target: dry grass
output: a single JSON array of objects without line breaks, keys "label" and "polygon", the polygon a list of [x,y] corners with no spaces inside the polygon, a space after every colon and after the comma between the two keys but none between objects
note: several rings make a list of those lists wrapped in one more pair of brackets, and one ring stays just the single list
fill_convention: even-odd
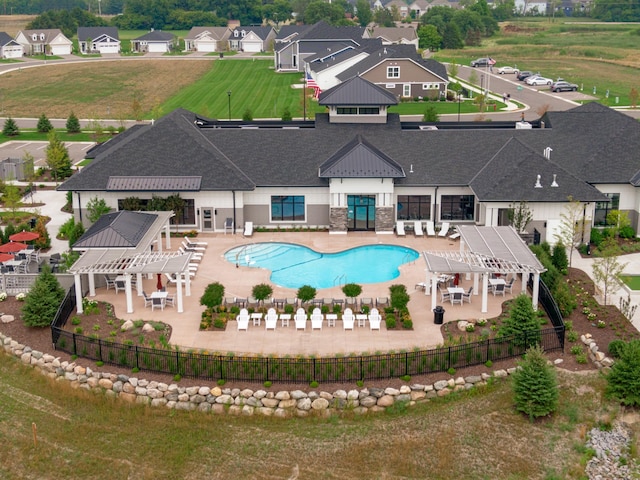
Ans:
[{"label": "dry grass", "polygon": [[[424,403],[407,409],[399,405],[390,413],[361,417],[286,419],[217,416],[124,405],[90,393],[71,389],[64,382],[55,384],[5,356],[0,356],[0,436],[4,447],[0,451],[0,478],[25,478],[25,465],[29,466],[29,478],[118,478],[150,479],[168,475],[177,478],[250,478],[273,479],[348,478],[513,479],[580,478],[584,471],[583,445],[585,432],[601,420],[614,418],[618,408],[602,398],[603,380],[597,375],[561,374],[561,402],[559,411],[552,418],[532,423],[513,410],[511,389],[508,380],[476,391]],[[33,447],[31,422],[37,423],[39,446]]]},{"label": "dry grass", "polygon": [[[0,15],[0,31],[3,31],[13,37],[17,35],[18,31],[25,29],[27,24],[31,22],[36,16],[32,15]],[[1,12],[5,13],[11,10],[7,10],[6,1],[3,4],[4,7]]]}]

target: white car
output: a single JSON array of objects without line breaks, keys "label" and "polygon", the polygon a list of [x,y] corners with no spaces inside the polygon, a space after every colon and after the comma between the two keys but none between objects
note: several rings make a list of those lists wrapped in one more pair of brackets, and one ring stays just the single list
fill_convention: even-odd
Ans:
[{"label": "white car", "polygon": [[545,77],[539,76],[533,76],[525,78],[525,82],[529,85],[536,86],[547,85],[551,86],[554,82],[553,80]]},{"label": "white car", "polygon": [[497,71],[500,74],[518,74],[519,70],[516,68],[509,66],[505,66],[498,68]]}]

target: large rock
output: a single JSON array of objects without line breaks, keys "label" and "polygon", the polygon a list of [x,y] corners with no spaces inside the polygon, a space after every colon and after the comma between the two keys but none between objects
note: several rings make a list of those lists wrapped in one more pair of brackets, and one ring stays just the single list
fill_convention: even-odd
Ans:
[{"label": "large rock", "polygon": [[13,315],[8,315],[4,314],[0,317],[0,321],[3,323],[10,323],[14,321],[15,319]]}]

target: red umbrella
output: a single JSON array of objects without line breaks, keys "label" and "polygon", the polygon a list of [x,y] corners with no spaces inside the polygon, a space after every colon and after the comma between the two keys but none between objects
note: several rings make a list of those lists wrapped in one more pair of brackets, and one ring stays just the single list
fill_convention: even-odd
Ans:
[{"label": "red umbrella", "polygon": [[39,238],[39,234],[35,232],[27,231],[23,230],[22,232],[16,233],[10,236],[9,239],[13,242],[25,242],[35,240]]},{"label": "red umbrella", "polygon": [[14,260],[14,255],[9,253],[0,253],[0,263],[6,262],[7,261]]},{"label": "red umbrella", "polygon": [[161,275],[159,272],[157,275],[157,289],[158,291],[162,290],[163,286],[162,282]]},{"label": "red umbrella", "polygon": [[0,253],[13,253],[17,252],[21,250],[27,249],[28,246],[26,244],[17,242],[10,242],[0,246]]}]

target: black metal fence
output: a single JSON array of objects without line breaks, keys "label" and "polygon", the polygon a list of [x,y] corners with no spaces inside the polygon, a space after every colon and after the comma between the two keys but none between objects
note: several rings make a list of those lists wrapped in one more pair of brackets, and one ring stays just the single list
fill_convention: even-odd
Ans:
[{"label": "black metal fence", "polygon": [[75,288],[70,288],[51,325],[53,348],[81,357],[122,367],[214,381],[219,379],[258,382],[307,383],[312,381],[325,382],[351,382],[428,374],[508,359],[522,356],[529,345],[540,344],[546,352],[564,350],[565,326],[555,301],[544,283],[540,281],[540,302],[551,320],[554,327],[465,344],[408,352],[360,356],[328,357],[318,358],[298,356],[286,357],[217,355],[181,351],[177,346],[174,350],[151,348],[117,343],[76,334],[62,329],[76,305]]}]

